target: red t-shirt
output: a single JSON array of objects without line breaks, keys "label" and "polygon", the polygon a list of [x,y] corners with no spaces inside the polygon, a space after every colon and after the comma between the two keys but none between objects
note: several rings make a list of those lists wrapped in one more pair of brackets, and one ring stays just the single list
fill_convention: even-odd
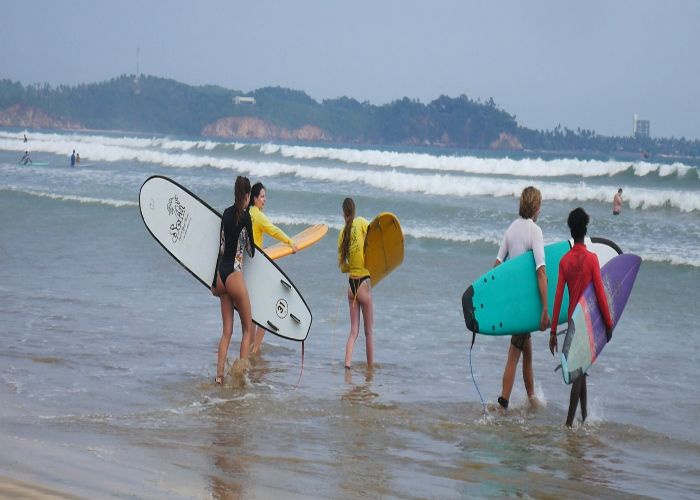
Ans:
[{"label": "red t-shirt", "polygon": [[[567,317],[570,319],[579,300],[589,283],[593,282],[598,304],[606,325],[612,329],[612,322],[601,276],[599,262],[596,254],[587,250],[584,243],[575,243],[574,247],[561,258],[559,266],[558,279],[552,318],[558,318],[561,306],[565,283],[568,288],[569,294],[569,307]],[[553,320],[551,328],[552,333],[556,333],[556,320]]]}]

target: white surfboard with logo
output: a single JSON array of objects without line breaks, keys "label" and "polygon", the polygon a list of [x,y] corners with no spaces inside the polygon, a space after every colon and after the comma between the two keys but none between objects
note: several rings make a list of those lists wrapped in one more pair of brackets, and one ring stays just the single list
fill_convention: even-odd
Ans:
[{"label": "white surfboard with logo", "polygon": [[[143,221],[150,233],[165,250],[208,289],[214,281],[219,248],[221,215],[189,190],[164,176],[152,176],[144,182],[140,190],[139,205]],[[306,340],[312,321],[312,315],[302,296],[289,278],[266,254],[257,248],[252,258],[245,254],[243,272],[251,304],[253,321],[268,331],[284,338],[300,341]]]}]

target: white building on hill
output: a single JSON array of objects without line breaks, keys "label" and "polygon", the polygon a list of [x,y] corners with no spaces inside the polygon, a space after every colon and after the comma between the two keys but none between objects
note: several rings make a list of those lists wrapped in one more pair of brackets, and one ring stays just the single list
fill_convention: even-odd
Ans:
[{"label": "white building on hill", "polygon": [[254,97],[236,96],[233,98],[233,102],[235,105],[246,104],[255,105],[256,102]]}]

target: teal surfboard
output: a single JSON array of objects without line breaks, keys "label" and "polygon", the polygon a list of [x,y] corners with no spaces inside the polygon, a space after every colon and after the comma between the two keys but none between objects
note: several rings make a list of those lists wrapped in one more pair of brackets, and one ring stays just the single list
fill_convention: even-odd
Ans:
[{"label": "teal surfboard", "polygon": [[[472,283],[463,294],[462,299],[463,312],[467,328],[474,333],[493,335],[510,335],[521,334],[539,330],[540,316],[542,307],[537,282],[533,252],[529,251],[517,257],[489,270]],[[545,246],[545,266],[548,284],[548,305],[550,317],[553,309],[560,260],[570,249],[573,243],[570,239]],[[616,244],[603,238],[591,238],[586,241],[587,248],[597,254],[601,266],[618,254],[622,252]],[[567,322],[568,300],[568,291],[565,290],[560,316],[557,320],[557,324]]]}]

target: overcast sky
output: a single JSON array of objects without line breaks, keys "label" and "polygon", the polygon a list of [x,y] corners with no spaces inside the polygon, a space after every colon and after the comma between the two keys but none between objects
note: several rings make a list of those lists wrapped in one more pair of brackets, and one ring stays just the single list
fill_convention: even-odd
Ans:
[{"label": "overcast sky", "polygon": [[0,77],[27,83],[41,82],[74,84],[101,81],[126,73],[135,73],[138,47],[141,73],[171,78],[190,84],[214,84],[247,92],[263,86],[280,86],[303,90],[317,100],[345,95],[378,105],[406,96],[428,102],[442,94],[494,100],[526,127],[544,129],[562,126],[587,128],[606,135],[631,135],[633,113],[651,121],[651,136],[700,138],[700,0],[567,0],[401,1],[362,0],[210,1],[91,0],[83,1],[3,1],[0,34]]}]

